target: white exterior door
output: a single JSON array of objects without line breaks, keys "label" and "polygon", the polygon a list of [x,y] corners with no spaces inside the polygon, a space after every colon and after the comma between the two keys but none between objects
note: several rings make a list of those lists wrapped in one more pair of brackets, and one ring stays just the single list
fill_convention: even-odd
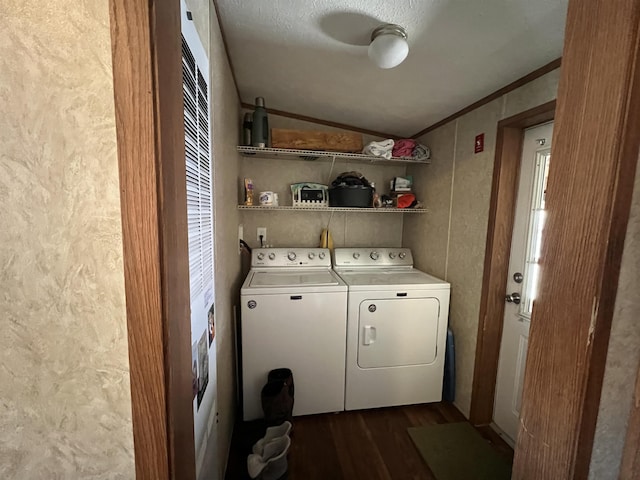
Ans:
[{"label": "white exterior door", "polygon": [[545,221],[545,195],[550,158],[553,122],[525,130],[510,259],[502,337],[499,360],[494,409],[494,423],[502,433],[506,434],[506,440],[515,443],[518,427],[521,405],[531,314],[539,280],[539,261],[541,240]]}]

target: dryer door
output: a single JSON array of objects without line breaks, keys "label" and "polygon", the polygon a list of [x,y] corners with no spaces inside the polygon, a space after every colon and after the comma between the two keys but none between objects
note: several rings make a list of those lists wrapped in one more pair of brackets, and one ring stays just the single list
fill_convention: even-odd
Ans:
[{"label": "dryer door", "polygon": [[439,301],[435,298],[398,298],[396,299],[379,299],[365,300],[360,304],[359,316],[358,363],[359,368],[373,368],[431,364],[436,358],[439,309]]}]

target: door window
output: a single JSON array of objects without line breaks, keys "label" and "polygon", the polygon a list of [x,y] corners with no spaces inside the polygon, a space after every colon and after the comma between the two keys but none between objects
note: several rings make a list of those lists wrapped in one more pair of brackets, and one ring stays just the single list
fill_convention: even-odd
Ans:
[{"label": "door window", "polygon": [[551,153],[551,147],[537,149],[536,156],[536,165],[534,175],[534,187],[529,218],[529,231],[526,255],[523,288],[522,301],[520,305],[520,314],[530,319],[534,301],[537,295],[540,271],[539,261],[541,252],[541,241],[546,218],[545,198]]}]

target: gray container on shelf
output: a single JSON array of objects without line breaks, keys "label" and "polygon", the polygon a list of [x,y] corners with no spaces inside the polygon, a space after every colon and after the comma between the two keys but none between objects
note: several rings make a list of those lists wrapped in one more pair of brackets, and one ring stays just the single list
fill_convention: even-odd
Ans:
[{"label": "gray container on shelf", "polygon": [[244,118],[243,124],[243,128],[242,145],[248,146],[252,146],[252,133],[253,113],[245,113]]},{"label": "gray container on shelf", "polygon": [[269,130],[267,114],[263,97],[256,97],[256,106],[253,115],[252,131],[251,134],[252,141],[251,143],[253,147],[258,147],[263,148],[268,146]]}]

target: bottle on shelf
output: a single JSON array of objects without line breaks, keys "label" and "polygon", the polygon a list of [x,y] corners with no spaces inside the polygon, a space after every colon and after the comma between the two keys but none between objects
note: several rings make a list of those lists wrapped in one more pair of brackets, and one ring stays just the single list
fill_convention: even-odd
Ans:
[{"label": "bottle on shelf", "polygon": [[245,192],[245,203],[243,203],[247,206],[253,206],[254,204],[254,187],[253,182],[251,178],[245,178],[244,180]]},{"label": "bottle on shelf", "polygon": [[375,182],[370,182],[370,185],[373,191],[372,200],[372,207],[376,208],[380,208],[382,205],[379,193],[376,192]]},{"label": "bottle on shelf", "polygon": [[256,106],[252,118],[252,130],[251,134],[252,142],[252,146],[261,148],[268,147],[269,131],[267,113],[265,107],[265,102],[263,97],[255,97]]},{"label": "bottle on shelf", "polygon": [[243,129],[242,144],[245,146],[252,146],[252,134],[253,114],[248,112],[244,114]]}]

